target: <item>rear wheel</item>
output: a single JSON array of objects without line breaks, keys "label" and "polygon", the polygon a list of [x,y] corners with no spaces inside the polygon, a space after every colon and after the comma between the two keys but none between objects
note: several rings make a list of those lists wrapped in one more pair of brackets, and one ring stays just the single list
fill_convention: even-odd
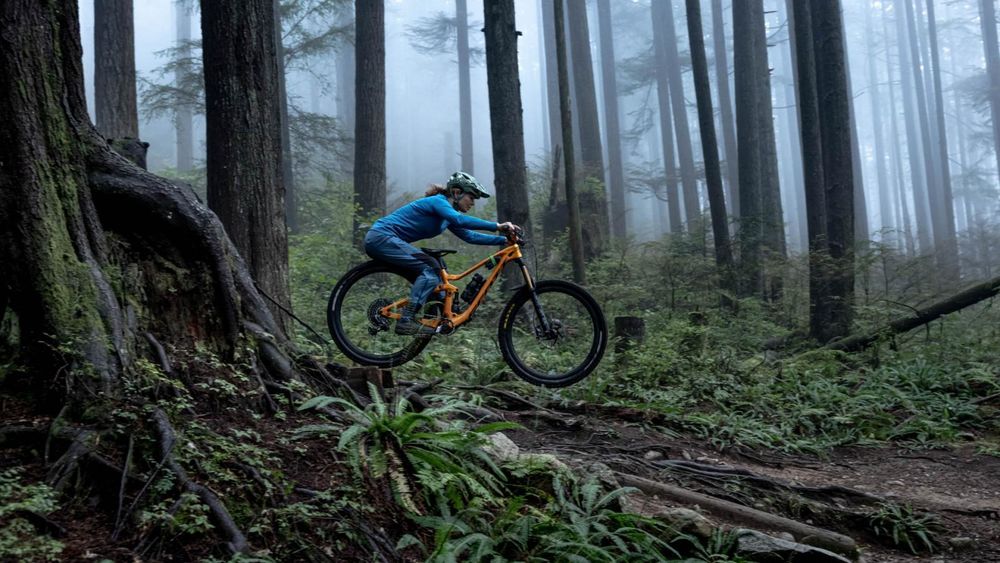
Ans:
[{"label": "rear wheel", "polygon": [[583,379],[595,369],[603,356],[608,339],[605,319],[599,305],[587,291],[575,284],[563,281],[543,281],[536,284],[534,294],[538,301],[532,300],[532,291],[524,287],[507,303],[501,316],[498,338],[501,351],[506,362],[519,377],[533,384],[549,387],[564,387]]},{"label": "rear wheel", "polygon": [[395,334],[393,320],[380,314],[382,308],[398,300],[408,296],[415,274],[380,261],[370,261],[356,267],[347,273],[337,284],[330,295],[327,312],[328,327],[335,343],[346,356],[359,364],[387,368],[401,365],[418,355],[429,342],[430,336],[403,336]]}]

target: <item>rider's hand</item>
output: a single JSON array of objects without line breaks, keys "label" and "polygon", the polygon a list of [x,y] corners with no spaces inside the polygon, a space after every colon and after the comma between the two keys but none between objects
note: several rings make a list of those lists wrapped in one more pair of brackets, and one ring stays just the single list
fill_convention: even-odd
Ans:
[{"label": "rider's hand", "polygon": [[502,234],[508,235],[516,230],[517,226],[510,222],[506,222],[502,223],[497,223],[497,231]]}]

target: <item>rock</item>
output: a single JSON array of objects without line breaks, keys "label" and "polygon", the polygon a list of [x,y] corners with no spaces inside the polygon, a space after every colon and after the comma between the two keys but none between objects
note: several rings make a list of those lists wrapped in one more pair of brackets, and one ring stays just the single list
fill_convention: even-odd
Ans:
[{"label": "rock", "polygon": [[791,542],[795,542],[795,536],[788,532],[780,532],[776,537],[783,540]]},{"label": "rock", "polygon": [[951,548],[955,550],[965,550],[971,548],[974,544],[974,540],[969,537],[953,537],[948,540],[948,543]]},{"label": "rock", "polygon": [[852,563],[849,559],[826,550],[770,536],[754,530],[744,529],[738,529],[737,554],[753,561],[762,563],[779,562],[804,563]]},{"label": "rock", "polygon": [[[622,487],[613,470],[605,464],[598,462],[594,462],[586,467],[587,474],[596,477],[604,488],[609,491],[614,491]],[[610,508],[619,512],[644,515],[645,513],[642,509],[641,503],[636,501],[634,494],[626,494],[620,496],[610,504]]]},{"label": "rock", "polygon": [[663,508],[652,514],[653,517],[668,524],[672,529],[680,533],[693,535],[703,540],[711,537],[714,531],[715,527],[709,519],[694,510],[679,507],[677,508]]},{"label": "rock", "polygon": [[660,459],[664,457],[662,453],[658,451],[654,450],[650,450],[645,453],[643,457],[646,461],[651,461]]},{"label": "rock", "polygon": [[485,450],[491,455],[501,461],[510,461],[519,457],[520,453],[519,448],[511,439],[501,432],[497,432],[489,435],[490,444],[485,447]]}]

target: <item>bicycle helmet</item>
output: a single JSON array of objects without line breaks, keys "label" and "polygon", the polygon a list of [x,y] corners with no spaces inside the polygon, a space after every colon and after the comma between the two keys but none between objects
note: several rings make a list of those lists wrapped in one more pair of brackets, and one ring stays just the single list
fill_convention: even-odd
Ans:
[{"label": "bicycle helmet", "polygon": [[452,174],[447,183],[447,189],[457,188],[461,189],[463,193],[467,193],[471,194],[476,198],[489,198],[490,196],[478,180],[470,174],[460,171]]}]

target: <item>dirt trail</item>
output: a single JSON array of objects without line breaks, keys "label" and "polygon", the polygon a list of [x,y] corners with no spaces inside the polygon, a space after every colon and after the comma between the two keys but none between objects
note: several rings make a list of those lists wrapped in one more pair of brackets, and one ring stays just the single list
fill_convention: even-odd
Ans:
[{"label": "dirt trail", "polygon": [[[857,492],[862,499],[865,494],[934,514],[944,530],[937,536],[943,545],[936,553],[916,555],[884,545],[854,529],[835,529],[856,539],[862,548],[862,562],[920,561],[930,563],[959,562],[978,563],[1000,561],[1000,458],[975,454],[972,447],[946,451],[905,451],[895,448],[843,448],[831,452],[826,459],[807,456],[788,456],[765,452],[720,452],[685,437],[669,436],[638,423],[626,423],[611,417],[575,416],[555,417],[552,412],[499,411],[509,420],[521,423],[525,429],[507,433],[522,450],[553,454],[576,463],[601,462],[618,471],[668,483],[681,484],[705,492],[712,492],[712,478],[679,479],[669,468],[670,463],[684,462],[724,470],[741,469],[782,484],[805,487],[843,487]],[[850,508],[850,491],[832,490],[829,505]],[[729,493],[728,500],[756,504],[752,489]]]}]

